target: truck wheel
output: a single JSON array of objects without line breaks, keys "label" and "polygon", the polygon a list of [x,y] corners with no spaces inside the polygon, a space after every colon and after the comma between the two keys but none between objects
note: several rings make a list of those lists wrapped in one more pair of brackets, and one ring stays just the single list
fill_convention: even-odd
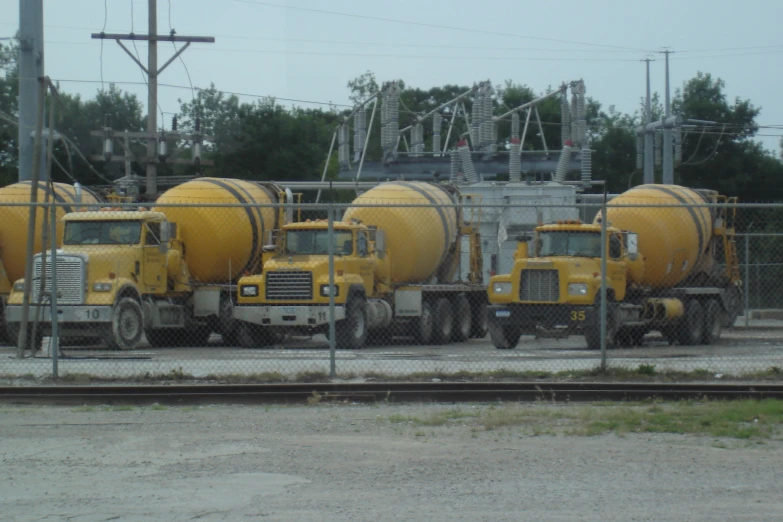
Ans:
[{"label": "truck wheel", "polygon": [[237,322],[233,315],[234,304],[229,295],[221,295],[219,314],[219,332],[223,340],[224,345],[233,346],[238,345],[237,334]]},{"label": "truck wheel", "polygon": [[421,315],[414,323],[414,338],[418,344],[429,344],[433,338],[434,320],[432,308],[429,302],[423,300],[422,304]]},{"label": "truck wheel", "polygon": [[744,306],[742,297],[742,293],[738,286],[733,286],[726,292],[726,302],[727,310],[721,312],[722,328],[731,328],[734,324],[738,316],[742,313]]},{"label": "truck wheel", "polygon": [[509,326],[491,325],[489,328],[490,337],[495,347],[501,350],[508,350],[516,348],[520,338],[521,332],[519,328],[515,326]]},{"label": "truck wheel", "polygon": [[688,346],[697,345],[701,343],[704,331],[704,309],[697,299],[692,299],[687,302],[684,316],[681,320],[677,332],[677,339],[681,345]]},{"label": "truck wheel", "polygon": [[454,323],[454,317],[451,304],[447,298],[440,298],[435,301],[433,320],[433,329],[432,344],[441,345],[449,344],[452,336]]},{"label": "truck wheel", "polygon": [[701,343],[707,345],[712,344],[720,338],[722,330],[722,310],[720,305],[716,299],[709,299],[706,308],[704,316],[704,322],[703,333]]},{"label": "truck wheel", "polygon": [[[617,343],[617,335],[619,326],[618,316],[617,318],[618,310],[616,303],[612,302],[607,302],[606,342],[607,349],[613,348]],[[599,312],[594,315],[594,319],[590,325],[585,328],[585,339],[589,350],[601,350],[600,333],[600,302],[596,302],[595,309]]]},{"label": "truck wheel", "polygon": [[459,294],[453,304],[455,325],[453,329],[452,338],[453,342],[465,342],[470,336],[472,328],[472,316],[470,304],[467,298],[464,294]]},{"label": "truck wheel", "polygon": [[177,331],[169,328],[148,328],[143,331],[149,345],[156,348],[171,346],[175,345],[172,341],[173,336],[171,332]]},{"label": "truck wheel", "polygon": [[238,343],[241,347],[250,349],[270,346],[276,337],[270,328],[255,324],[243,321],[237,321],[236,334]]},{"label": "truck wheel", "polygon": [[134,350],[140,341],[143,331],[143,319],[142,310],[139,302],[131,298],[121,298],[114,307],[112,312],[111,323],[103,328],[103,339],[110,349],[115,350]]},{"label": "truck wheel", "polygon": [[[27,341],[25,349],[35,353],[41,349],[42,347],[43,336],[42,336],[39,328],[34,340],[32,333],[33,332],[32,321],[28,322],[28,332]],[[6,329],[9,341],[13,346],[18,347],[19,345],[19,338],[21,331],[21,323],[7,323]]]},{"label": "truck wheel", "polygon": [[472,310],[471,338],[480,339],[484,339],[487,335],[489,327],[488,328],[487,303],[483,301],[481,302],[473,303]]},{"label": "truck wheel", "polygon": [[354,297],[349,299],[346,309],[346,317],[335,324],[337,348],[354,349],[360,349],[364,347],[366,342],[367,332],[366,301],[361,297]]}]

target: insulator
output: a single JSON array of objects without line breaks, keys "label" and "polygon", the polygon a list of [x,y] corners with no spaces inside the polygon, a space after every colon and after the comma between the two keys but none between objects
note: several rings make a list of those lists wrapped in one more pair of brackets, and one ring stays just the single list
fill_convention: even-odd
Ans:
[{"label": "insulator", "polygon": [[561,109],[561,140],[564,144],[568,140],[572,140],[571,127],[571,109],[569,104],[567,95],[562,96]]},{"label": "insulator", "polygon": [[468,183],[476,183],[478,180],[472,158],[470,149],[464,139],[459,145],[458,149],[460,157],[462,168]]},{"label": "insulator", "polygon": [[172,131],[177,131],[177,126],[178,122],[177,117],[178,116],[174,115],[172,117],[172,123],[171,125]]},{"label": "insulator", "polygon": [[110,129],[111,127],[111,115],[109,114],[105,114],[104,121],[104,126],[106,129]]},{"label": "insulator", "polygon": [[412,156],[420,156],[424,152],[423,133],[423,125],[420,123],[416,123],[411,130],[411,134]]},{"label": "insulator", "polygon": [[480,142],[486,147],[493,143],[493,112],[492,90],[490,85],[486,85],[484,89],[485,91],[482,100],[482,107],[481,135]]},{"label": "insulator", "polygon": [[637,134],[636,139],[636,170],[643,170],[644,143],[644,138],[642,134]]},{"label": "insulator", "polygon": [[519,138],[520,128],[520,118],[518,112],[513,112],[511,118],[511,138]]},{"label": "insulator", "polygon": [[579,133],[579,140],[580,145],[585,145],[587,142],[587,125],[585,119],[581,119],[578,123]]},{"label": "insulator", "polygon": [[196,132],[200,132],[200,118],[198,117],[196,117],[195,122],[195,130]]},{"label": "insulator", "polygon": [[554,181],[558,183],[562,183],[565,179],[567,174],[572,150],[571,146],[564,144],[557,164],[556,169],[554,176]]},{"label": "insulator", "polygon": [[591,181],[592,177],[592,160],[591,156],[592,150],[588,148],[581,148],[581,180],[584,185],[589,185]]},{"label": "insulator", "polygon": [[511,140],[509,156],[509,182],[521,182],[521,158],[520,154],[521,144],[519,138],[517,137]]},{"label": "insulator", "polygon": [[496,153],[497,151],[498,131],[498,127],[497,123],[491,122],[491,127],[492,133],[491,131],[490,153]]},{"label": "insulator", "polygon": [[347,165],[349,162],[349,149],[348,136],[349,136],[347,124],[344,123],[340,125],[338,133],[338,162],[342,165]]},{"label": "insulator", "polygon": [[193,161],[196,165],[200,164],[201,160],[201,150],[202,146],[200,142],[196,142],[193,146]]},{"label": "insulator", "polygon": [[159,137],[158,153],[159,157],[162,161],[166,158],[167,154],[167,144],[166,140],[164,136]]},{"label": "insulator", "polygon": [[680,127],[676,127],[674,130],[674,142],[675,146],[674,153],[674,160],[678,163],[682,161],[682,132]]},{"label": "insulator", "polygon": [[449,151],[451,169],[450,178],[450,182],[455,183],[461,181],[461,175],[460,171],[461,163],[459,152],[455,150]]},{"label": "insulator", "polygon": [[475,150],[480,146],[481,137],[480,132],[483,110],[483,94],[481,89],[479,89],[474,98],[472,109],[472,118],[470,132],[471,140],[471,144]]},{"label": "insulator", "polygon": [[363,107],[354,114],[354,146],[355,162],[360,158],[364,148],[364,144],[366,137],[366,113]]},{"label": "insulator", "polygon": [[103,155],[105,160],[108,161],[110,160],[113,154],[113,139],[110,137],[106,137],[104,140]]},{"label": "insulator", "polygon": [[388,145],[391,149],[395,148],[399,133],[399,89],[393,84],[388,91],[388,123],[387,125],[388,129],[387,133]]},{"label": "insulator", "polygon": [[658,131],[659,132],[655,132],[654,141],[654,163],[655,167],[660,167],[662,164],[662,133]]},{"label": "insulator", "polygon": [[387,127],[388,123],[388,103],[384,92],[381,96],[380,121],[381,135],[381,144],[382,148],[386,148],[388,145]]}]

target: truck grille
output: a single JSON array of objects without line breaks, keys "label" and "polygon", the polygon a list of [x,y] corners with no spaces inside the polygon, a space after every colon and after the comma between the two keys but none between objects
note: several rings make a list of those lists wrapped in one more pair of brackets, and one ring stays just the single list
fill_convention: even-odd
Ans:
[{"label": "truck grille", "polygon": [[269,300],[311,300],[313,296],[312,283],[312,273],[299,271],[271,271],[266,273],[266,298]]},{"label": "truck grille", "polygon": [[[57,289],[59,293],[58,304],[84,304],[84,259],[78,256],[56,255],[57,271]],[[33,302],[41,303],[40,288],[42,257],[40,254],[34,257]],[[47,256],[45,274],[46,278],[44,292],[51,292],[51,282],[52,270],[51,257]],[[45,302],[50,302],[48,297]]]},{"label": "truck grille", "polygon": [[557,302],[559,298],[560,285],[559,284],[559,272],[556,270],[522,270],[520,289],[520,300],[525,301],[552,302]]}]

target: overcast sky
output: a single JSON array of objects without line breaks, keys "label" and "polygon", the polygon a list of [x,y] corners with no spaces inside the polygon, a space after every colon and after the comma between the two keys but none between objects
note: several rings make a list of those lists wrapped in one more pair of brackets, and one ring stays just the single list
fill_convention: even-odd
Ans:
[{"label": "overcast sky", "polygon": [[[158,32],[167,33],[171,25],[180,35],[215,36],[215,44],[193,44],[183,55],[194,86],[207,87],[212,81],[219,90],[317,102],[348,103],[347,81],[370,69],[380,81],[401,78],[410,86],[425,88],[449,83],[469,85],[489,78],[496,85],[508,78],[540,91],[568,80],[584,79],[588,96],[627,113],[637,109],[645,88],[644,58],[651,55],[652,90],[664,93],[664,60],[657,51],[670,47],[672,92],[700,70],[725,79],[727,96],[747,98],[762,109],[758,122],[764,125],[783,125],[780,62],[783,51],[780,23],[783,18],[783,0],[699,0],[659,1],[615,0],[485,2],[461,0],[169,0],[158,0]],[[103,30],[106,4],[106,32],[147,32],[147,0],[44,0],[46,71],[65,91],[91,97],[101,88],[100,80],[120,83],[122,89],[138,94],[146,106],[146,87],[119,82],[142,82],[142,73],[113,40],[104,42],[101,68],[101,43],[89,35]],[[18,28],[19,0],[0,0],[0,37],[13,35]],[[178,98],[189,99],[190,89],[160,87],[160,103],[164,112],[178,112]],[[160,83],[186,86],[190,84],[183,64],[177,60],[161,75]],[[777,151],[780,129],[761,129],[764,145]],[[173,52],[172,44],[160,44],[159,63],[164,63]],[[142,60],[146,63],[146,45],[137,44]],[[98,83],[71,83],[63,80],[84,80]]]}]

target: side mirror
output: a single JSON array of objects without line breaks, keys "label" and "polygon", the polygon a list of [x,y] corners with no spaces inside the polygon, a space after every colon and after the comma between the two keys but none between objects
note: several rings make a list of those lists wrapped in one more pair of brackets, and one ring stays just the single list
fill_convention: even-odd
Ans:
[{"label": "side mirror", "polygon": [[377,257],[382,259],[385,255],[385,231],[381,230],[377,230],[375,234],[375,249]]},{"label": "side mirror", "polygon": [[638,247],[638,237],[636,233],[628,233],[626,237],[626,248],[628,256],[631,260],[635,260],[639,256]]},{"label": "side mirror", "polygon": [[175,224],[168,222],[162,222],[160,230],[160,240],[159,251],[163,254],[168,252],[169,245],[169,241],[176,235],[175,228]]}]

